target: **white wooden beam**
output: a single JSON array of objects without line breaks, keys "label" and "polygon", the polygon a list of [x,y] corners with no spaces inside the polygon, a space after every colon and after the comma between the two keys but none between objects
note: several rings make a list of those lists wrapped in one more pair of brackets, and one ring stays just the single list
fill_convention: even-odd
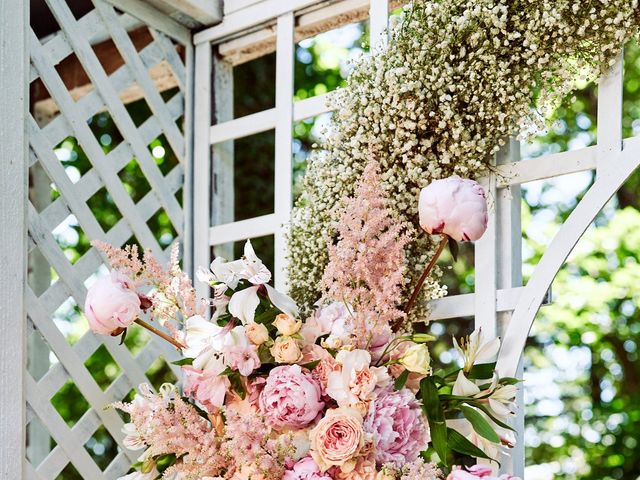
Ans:
[{"label": "white wooden beam", "polygon": [[141,0],[106,0],[120,10],[127,13],[139,19],[144,23],[164,33],[175,40],[183,44],[187,44],[191,42],[191,33],[189,29],[166,15],[162,15],[157,9]]},{"label": "white wooden beam", "polygon": [[611,162],[613,155],[620,152],[622,148],[622,111],[623,89],[623,54],[621,51],[608,72],[599,79],[598,85],[597,108],[597,175],[608,168],[616,168],[615,163],[606,163]]},{"label": "white wooden beam", "polygon": [[24,464],[26,440],[25,415],[26,410],[25,393],[26,335],[27,323],[24,294],[27,271],[27,204],[28,140],[25,127],[28,109],[28,60],[29,4],[27,0],[0,0],[0,91],[2,95],[2,108],[0,112],[0,166],[0,243],[2,247],[0,253],[0,323],[2,330],[0,345],[0,363],[2,370],[0,377],[0,437],[3,443],[0,449],[0,477],[6,480],[24,478]]},{"label": "white wooden beam", "polygon": [[[195,47],[195,61],[196,67],[194,81],[194,95],[196,99],[194,107],[194,140],[193,189],[194,193],[193,228],[194,241],[193,252],[193,265],[196,270],[199,266],[208,267],[210,260],[210,245],[204,239],[208,238],[211,219],[210,199],[211,195],[211,151],[209,141],[209,131],[211,123],[211,115],[212,49],[210,43],[203,43]],[[208,287],[201,282],[196,282],[195,286],[200,296],[206,298],[209,294]]]},{"label": "white wooden beam", "polygon": [[275,250],[274,254],[275,282],[275,287],[281,291],[286,291],[286,242],[284,226],[289,221],[293,202],[292,183],[293,110],[294,52],[294,15],[291,11],[279,17],[277,21],[276,83],[276,101],[275,161],[274,211],[278,225],[274,240]]}]

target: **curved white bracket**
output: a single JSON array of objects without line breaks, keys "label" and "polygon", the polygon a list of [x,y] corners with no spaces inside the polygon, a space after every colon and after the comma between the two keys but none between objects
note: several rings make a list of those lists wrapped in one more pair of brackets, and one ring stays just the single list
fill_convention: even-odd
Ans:
[{"label": "curved white bracket", "polygon": [[539,262],[517,303],[503,339],[502,346],[497,363],[497,370],[501,376],[514,376],[533,322],[548,289],[559,270],[578,241],[603,207],[640,164],[640,136],[624,140],[622,152],[610,157],[607,166],[600,171],[597,179],[561,227]]}]

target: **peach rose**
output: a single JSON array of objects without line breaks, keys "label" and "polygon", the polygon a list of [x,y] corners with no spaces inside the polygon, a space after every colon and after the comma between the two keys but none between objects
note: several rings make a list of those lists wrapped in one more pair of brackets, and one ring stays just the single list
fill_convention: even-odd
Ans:
[{"label": "peach rose", "polygon": [[350,408],[329,409],[325,415],[310,432],[310,454],[323,472],[334,466],[340,467],[342,473],[348,473],[355,468],[358,456],[365,445],[366,441],[363,429],[363,418],[357,410]]},{"label": "peach rose", "polygon": [[267,329],[264,324],[254,323],[250,323],[245,326],[245,333],[251,343],[258,346],[268,341],[270,337]]},{"label": "peach rose", "polygon": [[302,359],[302,352],[295,338],[283,336],[284,337],[279,337],[271,348],[270,351],[277,363],[288,364],[296,363]]},{"label": "peach rose", "polygon": [[277,315],[273,323],[273,324],[281,335],[287,336],[291,336],[295,334],[301,329],[302,323],[300,320],[296,320],[288,315],[284,313]]}]

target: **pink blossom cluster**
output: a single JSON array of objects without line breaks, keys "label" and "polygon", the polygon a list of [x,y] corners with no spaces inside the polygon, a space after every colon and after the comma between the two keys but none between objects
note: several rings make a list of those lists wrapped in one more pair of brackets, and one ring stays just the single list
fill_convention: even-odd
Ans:
[{"label": "pink blossom cluster", "polygon": [[[427,334],[393,330],[406,316],[402,304],[404,248],[410,239],[392,218],[386,206],[388,200],[380,188],[376,162],[369,163],[353,199],[346,199],[338,244],[329,247],[331,260],[324,279],[325,297],[318,302],[312,316],[303,321],[293,300],[270,285],[271,273],[247,241],[242,258],[232,261],[217,257],[207,270],[200,270],[197,277],[211,288],[211,299],[199,300],[188,276],[179,269],[177,249],[172,250],[170,263],[165,269],[147,252],[141,260],[135,247],[121,250],[99,243],[114,268],[110,276],[98,280],[89,290],[84,310],[95,333],[116,335],[135,322],[170,341],[182,353],[183,391],[166,383],[157,394],[144,385],[133,402],[115,405],[131,416],[124,428],[126,448],[142,450],[140,474],[164,478],[192,480],[408,480],[443,478],[439,469],[421,457],[432,440],[423,390],[432,373],[427,342],[434,338]],[[436,377],[444,397],[464,398],[469,405],[482,401],[482,409],[491,409],[493,419],[511,414],[515,386],[500,383],[498,376],[478,384],[470,373],[479,359],[493,357],[500,341],[483,342],[479,332],[456,344],[465,365],[456,374]],[[449,480],[469,480],[486,476],[476,469],[455,469]],[[169,330],[169,335],[139,319],[144,311]],[[481,446],[472,430],[465,440]]]}]

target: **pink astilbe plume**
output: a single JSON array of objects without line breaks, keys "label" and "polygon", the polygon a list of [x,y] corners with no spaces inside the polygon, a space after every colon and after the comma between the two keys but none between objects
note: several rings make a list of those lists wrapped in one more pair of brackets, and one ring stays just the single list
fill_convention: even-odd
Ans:
[{"label": "pink astilbe plume", "polygon": [[204,476],[218,476],[226,470],[226,460],[220,450],[221,440],[208,420],[202,417],[192,405],[182,400],[175,388],[166,384],[161,389],[161,394],[153,393],[148,385],[141,385],[140,392],[132,403],[116,403],[115,407],[130,414],[139,442],[149,447],[145,455],[148,458],[174,453],[178,461],[164,472],[164,477],[171,478],[172,474],[180,473],[184,475],[180,478],[200,478]]},{"label": "pink astilbe plume", "polygon": [[402,225],[395,222],[387,206],[388,200],[380,185],[378,161],[369,161],[353,197],[345,199],[338,229],[339,239],[337,245],[329,245],[329,261],[322,280],[324,299],[345,302],[353,311],[351,328],[357,347],[361,348],[369,345],[378,338],[386,338],[390,333],[390,325],[406,316],[399,307],[405,260],[404,248],[410,239]]}]

